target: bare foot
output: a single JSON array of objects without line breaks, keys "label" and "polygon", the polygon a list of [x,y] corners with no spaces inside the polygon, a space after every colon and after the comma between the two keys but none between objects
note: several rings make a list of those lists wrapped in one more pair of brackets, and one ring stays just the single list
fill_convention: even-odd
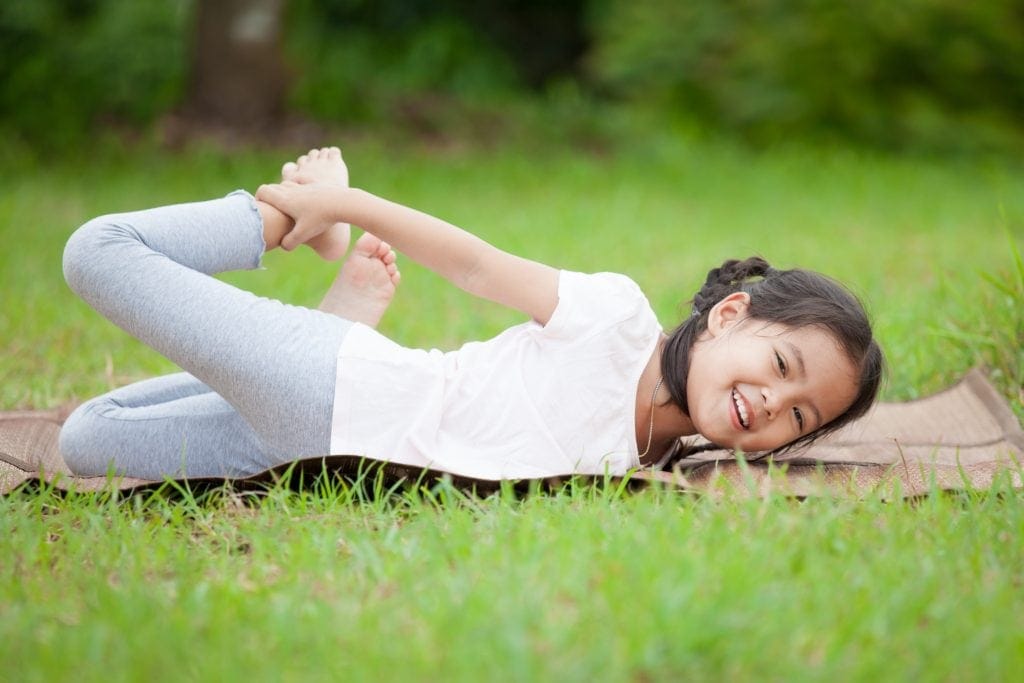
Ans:
[{"label": "bare foot", "polygon": [[339,147],[326,147],[318,149],[313,149],[298,158],[296,162],[286,162],[282,168],[282,180],[288,180],[302,184],[317,182],[339,185],[346,187],[350,184],[347,166],[344,162]]},{"label": "bare foot", "polygon": [[320,310],[372,327],[376,327],[391,301],[401,278],[396,263],[396,256],[389,244],[366,232],[357,241],[320,305]]},{"label": "bare foot", "polygon": [[[307,154],[300,156],[296,162],[287,162],[282,168],[282,180],[289,180],[299,183],[319,183],[332,184],[348,187],[349,183],[348,169],[342,158],[340,149],[336,147],[311,149]],[[350,226],[346,223],[339,223],[306,243],[326,260],[336,260],[342,257],[348,249],[350,238]]]}]

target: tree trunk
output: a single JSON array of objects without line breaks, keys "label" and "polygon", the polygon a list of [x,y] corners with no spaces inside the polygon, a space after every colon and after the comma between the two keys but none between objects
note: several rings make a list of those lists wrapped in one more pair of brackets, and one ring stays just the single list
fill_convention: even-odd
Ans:
[{"label": "tree trunk", "polygon": [[189,95],[183,112],[191,124],[243,133],[270,129],[281,123],[285,112],[284,103],[288,80],[281,49],[282,18],[286,0],[198,0],[196,10]]}]

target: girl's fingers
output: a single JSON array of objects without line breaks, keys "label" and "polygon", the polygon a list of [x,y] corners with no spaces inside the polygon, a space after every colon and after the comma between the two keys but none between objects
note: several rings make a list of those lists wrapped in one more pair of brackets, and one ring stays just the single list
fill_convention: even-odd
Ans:
[{"label": "girl's fingers", "polygon": [[299,185],[292,181],[286,181],[282,183],[273,183],[263,184],[259,186],[254,196],[258,200],[272,205],[288,214],[284,207],[288,202],[291,190]]},{"label": "girl's fingers", "polygon": [[301,220],[297,220],[294,228],[283,237],[281,241],[281,247],[286,251],[291,251],[303,244],[323,233],[330,226],[324,225],[318,228],[317,222],[304,222]]},{"label": "girl's fingers", "polygon": [[269,204],[276,205],[275,199],[279,199],[279,192],[277,187],[272,184],[263,184],[258,187],[254,196],[258,200]]},{"label": "girl's fingers", "polygon": [[310,228],[308,224],[297,221],[291,231],[284,235],[281,241],[281,247],[286,251],[292,251],[309,240],[316,236],[318,232]]},{"label": "girl's fingers", "polygon": [[296,237],[296,230],[294,229],[285,235],[281,240],[280,246],[285,251],[291,251],[293,250],[304,242]]}]

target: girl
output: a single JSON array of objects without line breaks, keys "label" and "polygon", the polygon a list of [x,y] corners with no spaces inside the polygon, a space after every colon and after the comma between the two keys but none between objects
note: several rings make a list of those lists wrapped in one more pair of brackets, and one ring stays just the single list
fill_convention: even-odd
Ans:
[{"label": "girl", "polygon": [[[853,296],[832,280],[805,270],[774,271],[760,258],[727,262],[711,271],[694,300],[693,315],[666,336],[639,287],[623,275],[571,273],[509,254],[446,222],[348,186],[347,170],[336,147],[311,151],[283,169],[283,183],[261,186],[254,197],[239,191],[219,200],[102,217],[83,225],[66,244],[63,270],[70,286],[102,314],[189,372],[140,382],[91,400],[74,412],[61,432],[61,449],[71,469],[82,476],[114,471],[131,476],[243,476],[308,455],[353,454],[486,479],[537,477],[575,473],[612,474],[665,463],[679,437],[699,434],[722,447],[762,454],[808,442],[864,414],[877,393],[883,360],[863,309]],[[469,292],[521,311],[532,320],[449,353],[404,348],[373,330],[399,279],[390,245]],[[349,222],[365,230],[319,311],[254,296],[211,277],[217,271],[258,267],[263,251],[309,244],[326,258],[338,258],[347,246]]]}]

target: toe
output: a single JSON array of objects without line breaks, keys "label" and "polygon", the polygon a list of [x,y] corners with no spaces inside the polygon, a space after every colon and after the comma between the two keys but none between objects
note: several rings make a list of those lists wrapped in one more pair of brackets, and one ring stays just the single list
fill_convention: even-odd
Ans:
[{"label": "toe", "polygon": [[281,171],[282,179],[288,180],[293,179],[293,177],[296,173],[298,169],[297,164],[289,161],[283,165]]},{"label": "toe", "polygon": [[380,240],[375,236],[370,233],[363,233],[356,242],[352,252],[360,254],[368,258],[373,258],[376,254]]},{"label": "toe", "polygon": [[307,155],[311,161],[317,160],[320,155],[320,149],[311,149]]},{"label": "toe", "polygon": [[341,152],[339,148],[335,146],[327,148],[327,152],[328,158],[332,160],[332,161],[341,159]]},{"label": "toe", "polygon": [[297,165],[301,167],[302,166],[306,165],[309,161],[309,157],[306,155],[301,155],[297,160]]}]

